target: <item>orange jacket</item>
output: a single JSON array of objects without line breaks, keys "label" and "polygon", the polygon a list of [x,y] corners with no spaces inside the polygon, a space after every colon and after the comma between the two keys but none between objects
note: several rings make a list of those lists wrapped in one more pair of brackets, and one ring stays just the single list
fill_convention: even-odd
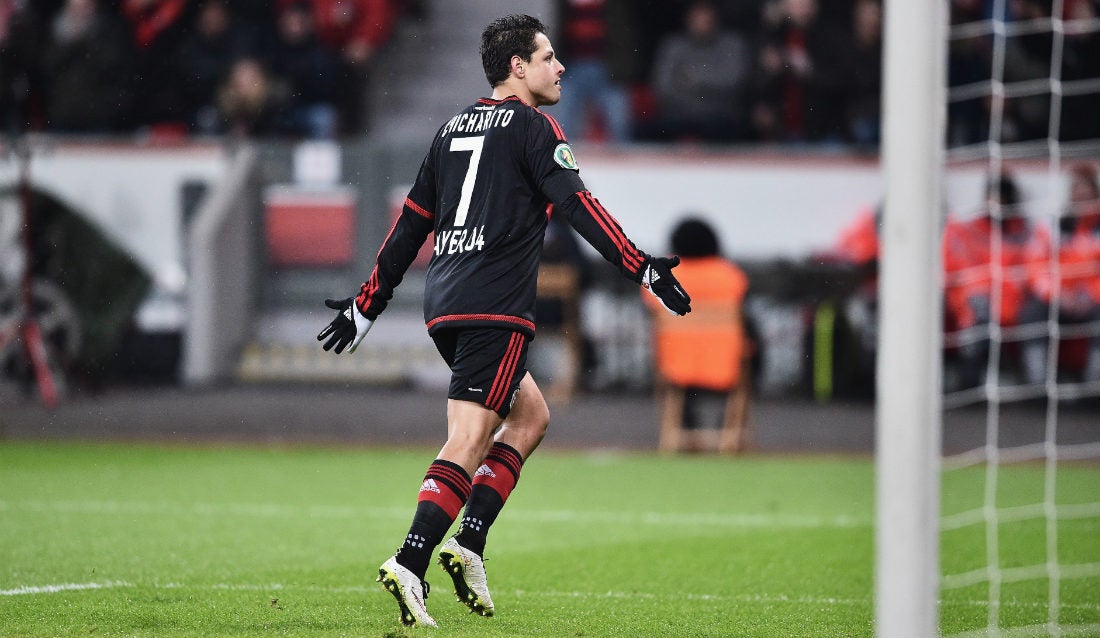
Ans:
[{"label": "orange jacket", "polygon": [[[990,297],[993,277],[993,222],[988,216],[972,220],[948,222],[943,235],[943,255],[945,274],[945,304],[958,329],[972,326],[977,322],[968,300],[975,297]],[[1043,227],[1031,227],[1025,219],[1016,218],[1005,221],[1002,237],[999,274],[1001,281],[1001,302],[999,318],[1001,325],[1015,325],[1025,300],[1032,269],[1049,258],[1050,244],[1048,231]]]},{"label": "orange jacket", "polygon": [[692,299],[692,312],[683,317],[672,316],[649,292],[643,292],[643,298],[653,311],[655,319],[655,356],[658,372],[668,382],[681,387],[696,386],[717,390],[727,390],[736,386],[740,380],[741,361],[745,353],[745,339],[741,316],[741,306],[748,288],[748,278],[740,268],[722,257],[684,258],[673,272]]},{"label": "orange jacket", "polygon": [[[1058,254],[1060,287],[1059,296],[1063,303],[1072,303],[1094,305],[1100,304],[1100,228],[1095,229],[1085,223],[1079,223],[1077,229],[1060,244]],[[1052,297],[1055,280],[1050,261],[1036,264],[1031,270],[1031,284],[1034,294],[1045,303],[1049,303]]]},{"label": "orange jacket", "polygon": [[867,209],[860,212],[856,219],[842,229],[833,252],[836,257],[857,265],[864,265],[878,258],[879,250],[878,223],[874,209]]}]

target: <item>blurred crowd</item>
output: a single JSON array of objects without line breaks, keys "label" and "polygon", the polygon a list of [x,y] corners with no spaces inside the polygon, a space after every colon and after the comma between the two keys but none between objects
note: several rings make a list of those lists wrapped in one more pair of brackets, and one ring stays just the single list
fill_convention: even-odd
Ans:
[{"label": "blurred crowd", "polygon": [[[948,84],[957,91],[949,103],[948,142],[954,146],[985,142],[990,139],[1011,142],[1045,139],[1049,136],[1063,140],[1100,139],[1100,87],[1095,85],[1100,75],[1100,0],[1067,0],[1053,3],[1049,0],[952,0],[951,23],[955,32],[949,44]],[[965,26],[991,19],[1006,23],[1005,36],[998,45],[992,33],[982,29],[968,30]],[[974,96],[965,95],[965,88],[979,86],[997,78],[1007,86],[1002,96],[983,91]],[[1054,28],[1056,20],[1062,20],[1060,32]],[[1061,7],[1059,15],[1052,15],[1053,7]]]},{"label": "blurred crowd", "polygon": [[[1100,383],[1100,172],[1094,162],[1077,162],[1068,167],[1065,174],[1066,204],[1060,212],[1037,208],[1046,200],[1025,190],[1011,167],[986,177],[982,207],[976,214],[948,214],[942,235],[942,254],[944,270],[944,325],[948,359],[955,363],[956,378],[948,383],[950,390],[974,388],[985,383],[990,362],[990,328],[995,325],[1005,346],[997,357],[1023,384],[1042,385],[1049,379]],[[845,263],[857,269],[865,284],[850,294],[848,315],[871,314],[871,320],[851,322],[873,328],[877,311],[877,277],[882,219],[880,207],[862,211],[841,234],[832,250],[818,257],[822,262]],[[860,345],[865,352],[873,355],[876,339]],[[862,364],[865,372],[873,373],[873,357]],[[1053,343],[1058,352],[1050,352]]]},{"label": "blurred crowd", "polygon": [[[365,94],[375,54],[391,40],[397,20],[430,18],[432,0],[0,0],[0,119],[7,128],[83,133],[122,132],[149,129],[186,134],[228,134],[326,137],[362,134],[368,125]],[[551,37],[566,67],[564,100],[553,109],[573,139],[841,145],[874,148],[879,140],[883,10],[879,0],[555,0],[557,20]],[[986,141],[992,134],[1007,142],[1056,136],[1066,141],[1100,137],[1100,91],[1085,89],[1052,99],[1050,83],[997,98],[987,87],[995,78],[1010,84],[1055,77],[1065,83],[1100,78],[1100,0],[1063,0],[1060,16],[1052,16],[1050,0],[950,0],[951,25],[963,28],[950,39],[948,83],[964,92],[949,101],[949,141],[953,146]],[[1024,27],[997,41],[990,19]],[[1064,33],[1053,33],[1051,18],[1063,18]],[[1051,118],[1052,104],[1061,109],[1060,118]]]},{"label": "blurred crowd", "polygon": [[1074,347],[1059,345],[1060,353],[1053,358],[1061,368],[1074,367],[1084,382],[1100,381],[1100,182],[1095,165],[1080,162],[1068,171],[1068,206],[1048,225],[1027,215],[1024,207],[1028,199],[1010,170],[989,177],[986,188],[986,207],[978,218],[963,220],[949,218],[944,231],[945,303],[950,328],[956,332],[962,387],[975,387],[984,381],[990,341],[980,335],[965,336],[965,331],[992,323],[1003,327],[1005,339],[1018,345],[1014,353],[1023,382],[1042,385],[1048,377],[1048,337],[1053,330],[1030,331],[1012,329],[1049,322],[1060,324],[1061,339],[1067,339]]},{"label": "blurred crowd", "polygon": [[164,135],[212,134],[281,135],[321,138],[362,132],[366,125],[364,91],[374,54],[390,40],[396,20],[414,4],[405,0],[0,0],[0,117],[7,128],[73,133],[112,133],[145,130]]},{"label": "blurred crowd", "polygon": [[[557,42],[567,68],[565,81],[570,103],[563,99],[565,127],[572,135],[593,133],[612,139],[684,140],[796,144],[836,144],[874,148],[879,142],[883,12],[881,0],[732,0],[664,2],[640,12],[629,0],[559,0],[561,20]],[[1052,16],[1050,0],[950,0],[949,86],[974,91],[976,95],[950,98],[949,144],[960,145],[986,141],[992,134],[1004,142],[1053,137],[1068,141],[1100,137],[1100,90],[1086,85],[1052,99],[1049,76],[1068,83],[1100,79],[1100,0],[1064,0],[1060,16]],[[1010,86],[1038,79],[1040,86],[1011,91],[1008,98],[994,98],[990,83],[997,78]],[[998,43],[990,20],[1013,25],[1009,35]],[[1059,129],[1050,130],[1052,103],[1060,107]],[[1063,33],[1055,33],[1052,18],[1062,18]],[[996,132],[991,130],[992,113],[998,113]]]},{"label": "blurred crowd", "polygon": [[732,0],[646,3],[644,10],[630,0],[559,0],[560,25],[555,43],[566,66],[565,89],[559,115],[571,136],[622,140],[840,144],[876,145],[878,137],[882,11],[880,0]]}]

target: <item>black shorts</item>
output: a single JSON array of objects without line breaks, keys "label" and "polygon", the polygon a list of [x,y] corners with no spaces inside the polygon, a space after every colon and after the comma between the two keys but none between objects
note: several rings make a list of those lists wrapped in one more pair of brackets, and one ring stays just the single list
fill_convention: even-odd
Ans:
[{"label": "black shorts", "polygon": [[478,403],[506,418],[518,393],[520,383],[526,372],[526,361],[530,339],[522,333],[498,328],[447,328],[434,331],[432,337],[439,352],[452,371],[448,398]]}]

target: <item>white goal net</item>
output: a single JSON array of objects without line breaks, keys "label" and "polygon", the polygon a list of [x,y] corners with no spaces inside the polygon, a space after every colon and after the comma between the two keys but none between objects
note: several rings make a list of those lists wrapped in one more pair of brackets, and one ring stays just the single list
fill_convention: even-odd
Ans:
[{"label": "white goal net", "polygon": [[1096,0],[886,0],[883,155],[885,186],[877,412],[876,635],[885,636],[1100,636],[1100,182],[1100,3]]},{"label": "white goal net", "polygon": [[943,636],[1100,636],[1100,378],[1100,100],[1100,4],[1089,0],[1002,0],[975,2],[954,0],[948,30],[947,146],[945,159],[944,330],[943,458],[941,462],[940,629]]}]

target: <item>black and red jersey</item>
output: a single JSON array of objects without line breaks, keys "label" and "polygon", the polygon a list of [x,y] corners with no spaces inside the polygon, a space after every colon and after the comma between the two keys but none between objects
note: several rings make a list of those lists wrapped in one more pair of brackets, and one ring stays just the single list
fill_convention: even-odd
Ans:
[{"label": "black and red jersey", "polygon": [[552,117],[512,96],[501,100],[482,98],[453,117],[437,132],[399,216],[381,248],[374,271],[362,287],[356,301],[362,313],[373,321],[383,310],[430,232],[435,234],[433,255],[428,267],[423,316],[430,331],[443,326],[504,326],[533,336],[538,265],[549,214],[563,214],[580,235],[628,278],[640,283],[647,256],[628,239],[617,222],[585,188],[564,132]]}]

